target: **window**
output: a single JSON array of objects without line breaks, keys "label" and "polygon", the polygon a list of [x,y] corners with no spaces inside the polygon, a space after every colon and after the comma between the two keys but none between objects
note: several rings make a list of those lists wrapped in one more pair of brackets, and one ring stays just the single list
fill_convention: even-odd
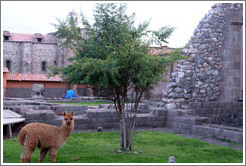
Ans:
[{"label": "window", "polygon": [[9,36],[4,36],[4,41],[9,41]]},{"label": "window", "polygon": [[35,33],[34,36],[36,40],[36,42],[42,42],[43,40],[43,38],[42,34],[38,33]]},{"label": "window", "polygon": [[42,42],[42,38],[37,38],[37,42]]},{"label": "window", "polygon": [[6,66],[10,72],[11,69],[11,61],[10,60],[6,60]]},{"label": "window", "polygon": [[47,67],[46,62],[42,62],[42,71],[46,71],[47,69]]},{"label": "window", "polygon": [[4,41],[9,41],[11,36],[10,32],[8,31],[3,31],[3,37]]}]

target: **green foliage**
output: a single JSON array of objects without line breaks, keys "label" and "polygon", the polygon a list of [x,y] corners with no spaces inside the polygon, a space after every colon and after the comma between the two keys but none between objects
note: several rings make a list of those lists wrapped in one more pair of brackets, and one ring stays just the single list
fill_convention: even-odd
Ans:
[{"label": "green foliage", "polygon": [[167,39],[169,38],[175,29],[174,27],[169,26],[165,26],[156,31],[153,31],[153,38],[154,42],[162,47],[162,46],[164,43],[168,43]]},{"label": "green foliage", "polygon": [[[120,120],[121,142],[122,149],[131,149],[131,145],[133,137],[136,119],[137,108],[144,92],[160,81],[164,72],[166,71],[166,67],[180,56],[163,57],[159,55],[152,56],[148,55],[150,42],[142,39],[148,36],[149,30],[147,30],[150,21],[143,22],[136,27],[134,25],[135,14],[128,16],[126,13],[126,4],[104,3],[98,3],[94,12],[94,23],[90,24],[86,18],[82,13],[81,16],[85,32],[84,36],[73,20],[68,18],[64,21],[59,20],[59,24],[55,25],[58,31],[57,36],[63,40],[63,45],[71,49],[75,52],[76,56],[70,59],[72,63],[66,67],[58,68],[53,68],[53,74],[61,73],[64,81],[74,84],[86,84],[94,87],[97,89],[107,89],[110,93],[108,97],[114,101],[115,108]],[[134,103],[134,115],[131,125],[126,125],[125,117],[125,104],[131,95],[131,99]],[[157,40],[164,41],[172,32],[171,28],[164,28],[155,33],[157,36]]]},{"label": "green foliage", "polygon": [[[227,147],[210,144],[194,139],[187,138],[170,134],[153,131],[141,131],[135,133],[133,151],[122,151],[122,153],[116,153],[120,148],[119,143],[119,132],[101,132],[79,133],[72,133],[63,147],[58,149],[56,161],[59,163],[167,163],[169,156],[175,156],[177,163],[243,163],[243,152],[239,150],[235,150]],[[3,163],[20,163],[20,156],[22,152],[22,148],[19,143],[17,137],[3,141],[3,158],[7,158]],[[36,149],[32,157],[35,164],[38,160],[39,150]],[[43,163],[51,163],[48,153]]]},{"label": "green foliage", "polygon": [[[124,89],[131,84],[135,88],[144,90],[161,80],[161,74],[166,71],[166,66],[178,58],[174,56],[169,57],[153,56],[148,56],[148,47],[150,43],[142,40],[149,32],[147,29],[149,22],[147,21],[141,24],[136,28],[134,25],[135,14],[128,16],[126,13],[126,4],[102,3],[96,5],[96,9],[94,12],[94,18],[95,22],[91,25],[87,19],[81,14],[84,28],[87,36],[81,37],[80,28],[76,27],[75,23],[68,18],[64,21],[59,20],[59,24],[56,25],[58,32],[58,37],[64,40],[63,45],[68,47],[75,51],[77,56],[71,59],[72,64],[63,68],[52,68],[53,74],[57,74],[61,71],[64,81],[74,84],[88,84],[99,88]],[[159,34],[158,39],[169,36],[172,28],[165,27],[154,34]],[[164,36],[164,31],[166,32]]]}]

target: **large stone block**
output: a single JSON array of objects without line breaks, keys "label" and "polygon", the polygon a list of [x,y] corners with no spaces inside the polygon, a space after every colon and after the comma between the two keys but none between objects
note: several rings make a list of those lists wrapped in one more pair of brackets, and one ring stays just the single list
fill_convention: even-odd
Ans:
[{"label": "large stone block", "polygon": [[80,106],[70,105],[60,104],[62,105],[57,105],[52,107],[52,108],[56,113],[57,114],[61,114],[63,112],[69,113],[74,112],[76,116],[77,115],[81,115],[85,113],[85,110],[89,109],[88,108],[88,106]]},{"label": "large stone block", "polygon": [[55,116],[56,117],[54,112],[50,110],[34,110],[36,111],[32,110],[34,111],[29,111],[25,113],[25,117],[27,122],[31,120],[34,120],[38,122],[47,122],[53,120],[55,120]]},{"label": "large stone block", "polygon": [[156,108],[151,108],[150,111],[150,113],[156,116],[167,116],[167,110],[165,108],[161,107],[154,107]]},{"label": "large stone block", "polygon": [[107,118],[116,117],[118,116],[115,110],[112,110],[109,109],[105,110],[86,110],[86,115],[87,113],[88,118]]}]

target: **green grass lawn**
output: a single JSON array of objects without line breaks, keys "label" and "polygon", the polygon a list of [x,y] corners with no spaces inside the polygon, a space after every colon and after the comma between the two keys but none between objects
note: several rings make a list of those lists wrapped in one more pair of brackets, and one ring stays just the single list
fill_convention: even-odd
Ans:
[{"label": "green grass lawn", "polygon": [[113,104],[113,102],[49,102],[52,103],[67,104],[73,105],[88,106],[99,106],[101,104]]},{"label": "green grass lawn", "polygon": [[[59,163],[167,163],[169,156],[175,156],[177,163],[243,163],[243,152],[239,150],[235,150],[224,146],[218,146],[194,139],[182,137],[177,135],[153,131],[139,131],[135,133],[132,151],[124,151],[121,153],[116,153],[120,149],[119,142],[119,132],[99,132],[77,133],[72,133],[72,134],[67,141],[64,146],[58,149],[56,162]],[[5,159],[4,163],[18,163],[20,160],[20,156],[22,152],[22,148],[19,143],[17,137],[3,141],[3,156]],[[34,163],[38,161],[39,149],[36,149],[32,157]],[[50,163],[50,159],[48,154],[43,162]]]}]

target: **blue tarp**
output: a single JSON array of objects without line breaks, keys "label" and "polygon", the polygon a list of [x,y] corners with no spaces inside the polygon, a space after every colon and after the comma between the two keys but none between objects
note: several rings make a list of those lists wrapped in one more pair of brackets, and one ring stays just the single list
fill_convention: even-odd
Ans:
[{"label": "blue tarp", "polygon": [[65,99],[73,98],[77,98],[77,97],[74,90],[68,90],[64,98]]}]

